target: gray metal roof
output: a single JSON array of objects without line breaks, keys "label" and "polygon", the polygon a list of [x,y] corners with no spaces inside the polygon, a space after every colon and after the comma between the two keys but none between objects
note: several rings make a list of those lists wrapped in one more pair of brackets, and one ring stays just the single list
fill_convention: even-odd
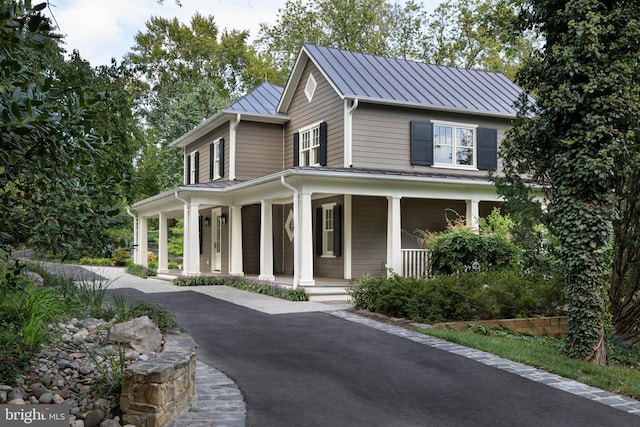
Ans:
[{"label": "gray metal roof", "polygon": [[440,66],[415,61],[391,58],[353,52],[309,44],[305,44],[302,49],[324,73],[342,97],[366,99],[373,101],[395,103],[439,109],[514,116],[517,112],[513,105],[523,90],[512,82],[504,75],[499,73]]},{"label": "gray metal roof", "polygon": [[244,96],[223,110],[229,112],[231,111],[241,113],[255,113],[263,115],[276,115],[276,109],[284,88],[268,83],[263,83],[252,90]]}]

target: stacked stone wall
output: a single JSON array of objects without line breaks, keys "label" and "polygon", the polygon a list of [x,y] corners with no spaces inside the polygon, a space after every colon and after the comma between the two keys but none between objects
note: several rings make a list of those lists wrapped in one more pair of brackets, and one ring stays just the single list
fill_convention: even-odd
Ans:
[{"label": "stacked stone wall", "polygon": [[145,361],[141,361],[127,368],[124,374],[121,392],[120,404],[123,414],[123,424],[131,424],[140,427],[159,427],[190,407],[195,398],[196,345],[191,336],[181,333],[165,335],[165,343],[163,351],[156,358]]}]

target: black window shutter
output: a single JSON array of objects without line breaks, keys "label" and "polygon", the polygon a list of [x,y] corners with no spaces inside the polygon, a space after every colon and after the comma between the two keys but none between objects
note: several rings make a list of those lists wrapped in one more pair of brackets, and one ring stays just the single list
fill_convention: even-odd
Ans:
[{"label": "black window shutter", "polygon": [[483,170],[497,170],[497,129],[487,128],[477,128],[477,137],[478,149],[477,153],[478,169]]},{"label": "black window shutter", "polygon": [[220,165],[220,175],[221,179],[224,175],[225,173],[224,154],[225,156],[224,142],[225,144],[224,138],[220,138],[219,145]]},{"label": "black window shutter", "polygon": [[189,154],[187,157],[187,184],[191,184],[191,157]]},{"label": "black window shutter", "polygon": [[299,166],[299,134],[297,131],[293,136],[293,166]]},{"label": "black window shutter", "polygon": [[433,165],[433,125],[428,122],[411,121],[411,164],[416,165],[422,165],[429,166]]},{"label": "black window shutter", "polygon": [[319,162],[320,166],[327,166],[327,122],[322,122],[319,126]]},{"label": "black window shutter", "polygon": [[323,253],[323,210],[321,206],[316,209],[316,254],[320,257]]},{"label": "black window shutter", "polygon": [[195,174],[194,182],[195,184],[199,183],[199,152],[195,152],[194,157],[194,172],[195,170],[194,176]]},{"label": "black window shutter", "polygon": [[341,256],[342,240],[341,242],[342,232],[342,205],[336,205],[333,209],[333,222],[334,220],[333,228],[334,226],[333,235],[333,255],[337,257]]},{"label": "black window shutter", "polygon": [[209,172],[210,170],[209,177],[210,181],[213,181],[215,177],[214,170],[215,164],[214,160],[214,156],[215,152],[214,143],[210,143],[209,158]]},{"label": "black window shutter", "polygon": [[198,221],[199,243],[199,252],[201,256],[203,252],[203,217],[199,214]]}]

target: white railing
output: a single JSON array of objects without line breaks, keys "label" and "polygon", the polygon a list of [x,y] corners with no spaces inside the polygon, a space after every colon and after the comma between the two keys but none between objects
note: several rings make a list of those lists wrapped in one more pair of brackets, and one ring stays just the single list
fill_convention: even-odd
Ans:
[{"label": "white railing", "polygon": [[422,249],[402,249],[402,276],[407,277],[429,277],[429,252]]}]

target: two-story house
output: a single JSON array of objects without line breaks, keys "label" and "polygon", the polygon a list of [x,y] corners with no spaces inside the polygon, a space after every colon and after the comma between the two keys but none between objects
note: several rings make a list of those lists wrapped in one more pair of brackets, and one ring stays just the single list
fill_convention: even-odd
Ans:
[{"label": "two-story house", "polygon": [[460,212],[471,226],[500,203],[492,183],[487,178],[487,170],[501,170],[496,150],[516,112],[514,102],[523,91],[502,74],[437,66],[413,61],[388,58],[311,45],[303,45],[284,89],[266,82],[172,143],[184,151],[184,185],[135,203],[137,247],[136,263],[146,265],[147,218],[159,218],[159,273],[167,270],[167,218],[184,218],[184,275],[216,273],[235,275],[256,275],[269,281],[278,276],[293,277],[293,286],[314,287],[317,278],[353,279],[365,273],[403,272],[412,261],[407,256],[419,246],[411,234],[417,229],[435,231],[446,229],[446,212]]}]

